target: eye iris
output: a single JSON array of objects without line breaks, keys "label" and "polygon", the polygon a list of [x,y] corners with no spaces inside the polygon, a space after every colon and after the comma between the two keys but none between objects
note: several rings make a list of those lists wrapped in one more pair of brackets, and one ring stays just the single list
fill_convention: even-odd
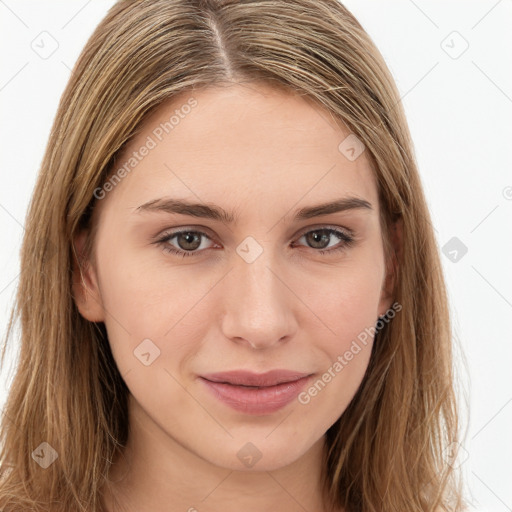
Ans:
[{"label": "eye iris", "polygon": [[[182,250],[194,250],[199,247],[201,242],[199,234],[191,232],[184,232],[177,234],[178,244]],[[185,240],[185,244],[180,243],[183,240]]]},{"label": "eye iris", "polygon": [[[320,248],[322,249],[328,246],[330,237],[330,234],[325,231],[312,231],[305,235],[309,244],[312,242],[312,247],[316,248]],[[321,245],[315,245],[319,243]]]}]

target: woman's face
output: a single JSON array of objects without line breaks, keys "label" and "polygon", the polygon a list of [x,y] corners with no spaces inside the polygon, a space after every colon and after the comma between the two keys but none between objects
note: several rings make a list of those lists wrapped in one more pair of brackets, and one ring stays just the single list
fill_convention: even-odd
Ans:
[{"label": "woman's face", "polygon": [[[114,358],[129,389],[131,413],[138,426],[160,443],[159,450],[172,452],[177,447],[218,466],[234,469],[272,470],[287,465],[321,445],[324,433],[343,413],[361,383],[374,342],[368,331],[389,307],[377,188],[364,150],[347,130],[342,131],[325,111],[302,98],[254,84],[208,89],[181,96],[162,105],[149,117],[115,164],[116,177],[96,193],[99,222],[95,240],[95,261],[84,276],[89,290],[78,305],[86,319],[105,322]],[[315,207],[344,200],[346,209]]]}]

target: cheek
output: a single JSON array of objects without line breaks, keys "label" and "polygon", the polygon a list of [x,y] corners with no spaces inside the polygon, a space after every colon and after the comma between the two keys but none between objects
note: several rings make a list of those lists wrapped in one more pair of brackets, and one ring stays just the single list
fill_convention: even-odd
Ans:
[{"label": "cheek", "polygon": [[[104,254],[101,276],[103,302],[107,310],[110,323],[118,322],[129,332],[137,336],[162,337],[179,322],[202,296],[215,284],[214,276],[202,275],[195,271],[193,276],[189,266],[165,265],[163,255],[161,264],[155,265],[154,259],[144,258],[139,255],[126,251],[109,258]],[[159,250],[150,248],[147,253]]]},{"label": "cheek", "polygon": [[323,280],[318,292],[310,296],[318,315],[329,328],[326,335],[316,338],[317,347],[323,355],[322,366],[315,379],[299,398],[299,402],[312,410],[323,411],[317,415],[323,419],[322,427],[327,428],[339,418],[354,396],[362,381],[370,359],[373,343],[374,328],[378,318],[378,310],[384,267],[383,263],[377,256],[379,251],[359,253],[357,260],[347,261],[345,265],[332,275],[330,280]]},{"label": "cheek", "polygon": [[[199,286],[196,280],[184,286],[180,272],[168,272],[164,275],[139,258],[134,257],[129,251],[116,251],[114,246],[98,250],[99,274],[102,300],[105,310],[105,323],[113,355],[123,376],[135,367],[139,368],[141,361],[135,358],[149,352],[152,367],[159,366],[166,359],[175,355],[175,351],[181,350],[179,346],[172,345],[172,353],[168,354],[170,346],[162,341],[170,338],[180,328],[182,333],[187,324],[181,321],[192,306],[192,299],[201,292],[193,288]],[[190,339],[188,333],[184,333],[184,339]]]},{"label": "cheek", "polygon": [[308,303],[311,308],[330,330],[326,331],[333,336],[327,336],[325,347],[331,356],[337,356],[341,350],[346,350],[346,346],[362,332],[376,324],[378,317],[378,312],[383,276],[383,263],[370,254],[365,259],[364,254],[360,254],[357,262],[349,262],[329,274],[328,278],[317,279],[315,284],[311,279],[304,282],[304,293],[308,294]]},{"label": "cheek", "polygon": [[[318,293],[315,307],[323,321],[329,328],[327,336],[316,337],[316,347],[322,354],[322,365],[310,386],[304,390],[298,398],[300,404],[309,412],[306,421],[311,423],[316,431],[324,432],[341,416],[356,393],[362,381],[370,359],[373,343],[373,329],[378,318],[378,306],[381,286],[382,268],[378,264],[357,269],[353,267],[345,274],[340,274],[338,278],[322,286],[322,293]],[[319,419],[321,424],[315,424]]]}]

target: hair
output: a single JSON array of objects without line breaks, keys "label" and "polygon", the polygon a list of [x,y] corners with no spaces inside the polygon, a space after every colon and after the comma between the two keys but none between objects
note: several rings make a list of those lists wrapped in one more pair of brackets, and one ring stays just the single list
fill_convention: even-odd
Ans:
[{"label": "hair", "polygon": [[[313,101],[363,142],[376,179],[386,261],[395,261],[393,298],[403,309],[379,330],[362,383],[345,412],[327,431],[323,478],[328,504],[345,507],[347,512],[463,510],[465,505],[461,480],[445,451],[458,445],[460,427],[448,299],[439,254],[399,93],[381,54],[355,17],[338,0],[121,0],[112,6],[84,47],[60,101],[26,219],[26,229],[21,250],[21,273],[2,354],[2,366],[8,339],[19,319],[21,343],[19,359],[1,419],[0,508],[5,512],[26,510],[101,511],[100,496],[114,456],[125,446],[128,434],[127,388],[112,357],[104,323],[89,322],[80,315],[72,294],[73,272],[78,259],[73,242],[78,232],[88,232],[87,256],[93,255],[95,190],[103,185],[112,173],[116,158],[150,113],[164,101],[205,88],[240,83],[264,83]],[[32,454],[46,441],[59,457],[43,471]],[[400,221],[404,233],[398,250],[391,243],[393,224]]]}]

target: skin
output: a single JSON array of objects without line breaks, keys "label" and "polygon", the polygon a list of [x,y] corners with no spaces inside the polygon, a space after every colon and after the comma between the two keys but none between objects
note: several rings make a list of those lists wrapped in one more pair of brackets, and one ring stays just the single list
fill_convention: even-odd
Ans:
[{"label": "skin", "polygon": [[[124,455],[112,465],[112,494],[104,497],[106,511],[114,511],[114,498],[123,511],[200,511],[323,510],[320,474],[325,431],[341,416],[360,385],[370,357],[372,338],[310,402],[303,405],[296,400],[275,413],[256,416],[237,412],[216,399],[197,378],[203,373],[240,369],[261,373],[276,368],[312,373],[317,380],[342,356],[361,332],[374,325],[392,304],[389,265],[385,265],[376,183],[365,151],[352,162],[337,148],[350,132],[334,122],[329,113],[307,99],[261,85],[236,85],[193,91],[198,104],[97,205],[94,257],[83,272],[83,280],[75,273],[75,297],[81,314],[90,321],[105,323],[116,363],[129,389],[130,434]],[[135,211],[141,204],[165,196],[221,206],[238,217],[236,224],[172,213]],[[158,106],[117,160],[118,167],[147,141],[147,136],[193,95],[188,93]],[[295,210],[348,196],[366,199],[373,209],[354,209],[294,222]],[[163,250],[165,245],[184,250],[186,240],[176,237],[159,245],[153,239],[169,230],[183,227],[205,232],[195,256],[182,258]],[[353,231],[356,243],[337,252],[319,254],[318,250],[342,247],[343,241],[329,234],[323,247],[304,234],[327,227]],[[148,367],[133,355],[138,345],[149,337],[161,353]],[[250,235],[264,251],[250,264],[235,249]],[[250,441],[263,456],[253,467],[245,467],[236,454]],[[84,233],[74,241],[78,250],[84,250]]]}]

